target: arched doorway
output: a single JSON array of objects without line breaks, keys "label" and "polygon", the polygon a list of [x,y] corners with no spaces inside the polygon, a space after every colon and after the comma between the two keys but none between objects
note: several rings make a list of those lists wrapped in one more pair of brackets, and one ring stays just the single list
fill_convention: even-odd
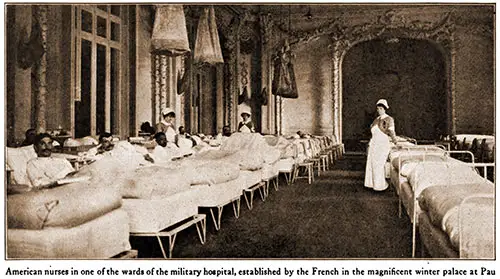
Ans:
[{"label": "arched doorway", "polygon": [[391,107],[388,113],[395,118],[397,134],[419,139],[434,139],[446,132],[448,115],[447,108],[448,97],[446,64],[444,55],[434,44],[427,40],[392,38],[387,40],[377,39],[361,42],[350,48],[345,55],[341,65],[342,75],[342,134],[348,149],[352,149],[358,140],[370,138],[369,127],[375,116],[375,104],[378,99],[383,98],[387,99]]}]

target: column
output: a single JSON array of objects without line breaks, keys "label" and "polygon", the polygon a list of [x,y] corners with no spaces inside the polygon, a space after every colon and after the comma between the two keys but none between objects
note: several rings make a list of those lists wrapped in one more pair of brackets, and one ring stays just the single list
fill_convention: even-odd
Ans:
[{"label": "column", "polygon": [[341,61],[340,63],[342,53],[341,48],[341,44],[338,40],[333,42],[332,77],[333,84],[332,88],[333,104],[333,133],[339,142],[343,141],[341,133],[342,127],[341,102],[342,102],[341,91]]},{"label": "column", "polygon": [[36,125],[37,131],[45,131],[46,127],[46,106],[47,84],[46,78],[47,64],[46,50],[47,44],[47,6],[42,5],[34,6],[36,10],[36,19],[39,25],[41,32],[42,43],[43,49],[43,54],[36,69],[36,78],[38,81],[38,85],[36,99]]}]

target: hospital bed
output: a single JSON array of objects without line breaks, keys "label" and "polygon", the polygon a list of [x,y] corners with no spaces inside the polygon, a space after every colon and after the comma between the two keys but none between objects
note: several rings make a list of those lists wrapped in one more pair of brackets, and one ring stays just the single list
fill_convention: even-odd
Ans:
[{"label": "hospital bed", "polygon": [[[151,166],[135,170],[132,180],[128,180],[121,185],[123,201],[123,208],[129,216],[130,235],[136,237],[154,237],[157,239],[164,258],[171,258],[175,244],[177,234],[185,229],[194,225],[195,226],[201,243],[204,244],[206,239],[206,218],[204,214],[198,214],[198,205],[203,193],[198,189],[190,186],[190,182],[180,169],[175,169],[167,170],[162,167]],[[162,242],[163,237],[168,237],[168,257]]]},{"label": "hospital bed", "polygon": [[[399,215],[401,216],[402,207],[406,210],[412,224],[412,256],[415,256],[416,242],[416,233],[418,225],[417,218],[420,212],[420,208],[418,204],[418,198],[421,192],[429,187],[437,185],[447,185],[452,186],[467,183],[484,183],[488,180],[478,174],[475,168],[473,154],[467,151],[446,151],[440,147],[432,146],[415,146],[406,146],[390,153],[390,163],[391,171],[389,175],[391,182],[394,186],[398,195],[399,201]],[[454,154],[467,154],[471,158],[470,162],[466,163],[450,157]]]},{"label": "hospital bed", "polygon": [[453,185],[440,185],[429,187],[422,191],[418,199],[420,210],[418,216],[418,228],[422,250],[434,258],[456,258],[479,259],[495,259],[495,187],[489,180],[481,183],[472,183]]},{"label": "hospital bed", "polygon": [[[212,218],[215,229],[220,231],[223,210],[225,206],[231,204],[233,209],[234,217],[239,218],[240,211],[241,197],[243,189],[252,178],[241,171],[236,158],[236,155],[232,157],[227,153],[217,150],[209,150],[176,163],[189,171],[184,175],[190,179],[191,187],[198,190],[201,198],[197,202],[197,208],[207,208]],[[256,176],[260,183],[260,171]]]},{"label": "hospital bed", "polygon": [[106,188],[85,184],[72,183],[48,189],[38,190],[33,190],[29,185],[26,174],[26,164],[29,159],[36,157],[32,146],[18,148],[7,148],[7,164],[12,172],[12,181],[8,181],[7,189],[8,193],[6,200],[7,216],[7,258],[37,259],[96,259],[109,258],[130,250],[129,235],[129,217],[123,209],[120,194],[116,189]]}]

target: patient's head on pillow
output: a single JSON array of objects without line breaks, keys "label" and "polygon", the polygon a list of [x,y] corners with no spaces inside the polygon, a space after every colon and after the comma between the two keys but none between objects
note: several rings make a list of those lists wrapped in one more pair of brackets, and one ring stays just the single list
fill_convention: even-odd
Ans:
[{"label": "patient's head on pillow", "polygon": [[164,132],[159,132],[155,134],[155,140],[157,144],[163,147],[166,147],[167,145],[167,141],[166,136]]},{"label": "patient's head on pillow", "polygon": [[109,151],[113,149],[114,145],[112,142],[113,141],[113,137],[111,133],[105,132],[103,133],[101,133],[99,137],[100,150],[103,151]]},{"label": "patient's head on pillow", "polygon": [[186,131],[185,133],[185,127],[184,126],[180,126],[178,129],[179,133],[179,135],[185,135]]},{"label": "patient's head on pillow", "polygon": [[33,128],[29,128],[25,133],[25,138],[22,144],[22,146],[26,146],[31,145],[35,143],[35,139],[37,134],[36,135],[36,130]]},{"label": "patient's head on pillow", "polygon": [[36,134],[34,147],[36,154],[37,152],[38,157],[50,157],[52,152],[53,144],[53,140],[50,134],[46,133],[41,133],[37,135]]},{"label": "patient's head on pillow", "polygon": [[229,125],[225,125],[223,128],[222,133],[222,135],[227,137],[231,136],[231,129]]}]

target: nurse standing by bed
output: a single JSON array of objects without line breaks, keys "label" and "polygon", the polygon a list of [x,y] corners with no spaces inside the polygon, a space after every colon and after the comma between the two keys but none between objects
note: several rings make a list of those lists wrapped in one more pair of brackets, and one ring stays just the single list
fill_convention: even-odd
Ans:
[{"label": "nurse standing by bed", "polygon": [[376,103],[378,116],[371,125],[371,132],[372,136],[369,143],[366,167],[365,180],[364,184],[366,188],[371,188],[376,191],[382,191],[388,188],[388,184],[385,178],[385,170],[384,166],[387,160],[391,146],[391,142],[396,143],[397,141],[395,131],[394,119],[385,113],[389,107],[387,102],[385,99],[381,99]]}]

